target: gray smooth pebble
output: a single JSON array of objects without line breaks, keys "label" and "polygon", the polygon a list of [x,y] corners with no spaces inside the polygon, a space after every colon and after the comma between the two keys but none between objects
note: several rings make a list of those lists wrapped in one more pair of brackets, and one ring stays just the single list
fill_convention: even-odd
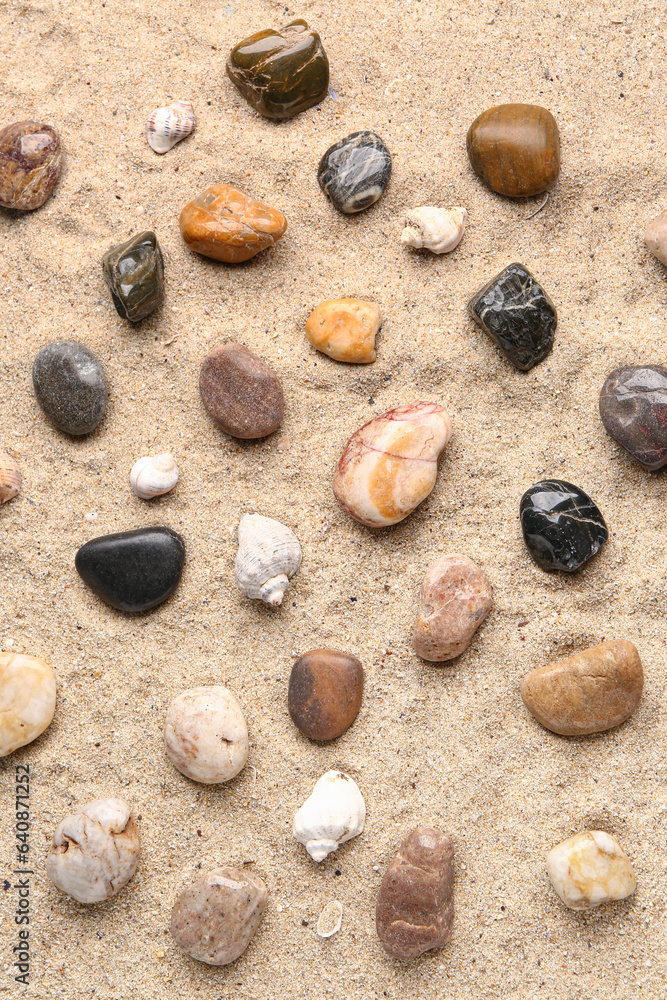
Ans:
[{"label": "gray smooth pebble", "polygon": [[86,347],[80,343],[68,341],[56,341],[45,346],[38,352],[33,365],[33,384],[36,397],[42,409],[56,427],[71,435],[80,436],[91,432],[101,421],[106,411],[108,392],[108,382],[101,364],[95,355]]}]

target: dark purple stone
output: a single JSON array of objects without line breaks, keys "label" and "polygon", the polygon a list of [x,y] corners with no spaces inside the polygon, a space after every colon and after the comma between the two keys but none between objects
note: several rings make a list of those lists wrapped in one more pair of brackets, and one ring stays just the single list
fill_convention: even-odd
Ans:
[{"label": "dark purple stone", "polygon": [[657,470],[667,464],[667,369],[657,365],[617,367],[607,378],[601,389],[599,403],[600,416],[607,433],[629,453],[631,457],[648,470]]}]

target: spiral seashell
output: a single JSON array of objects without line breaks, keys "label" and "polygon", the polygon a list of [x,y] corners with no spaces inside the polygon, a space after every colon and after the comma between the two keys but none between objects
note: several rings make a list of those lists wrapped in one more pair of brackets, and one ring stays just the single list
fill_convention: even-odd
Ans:
[{"label": "spiral seashell", "polygon": [[155,456],[147,456],[140,459],[133,466],[130,473],[130,484],[136,495],[142,499],[148,499],[171,492],[180,477],[178,467],[171,453],[165,453]]},{"label": "spiral seashell", "polygon": [[436,254],[449,253],[458,246],[463,236],[468,213],[466,209],[459,207],[448,209],[430,206],[420,206],[407,213],[405,227],[400,238],[403,245],[419,249],[425,248]]},{"label": "spiral seashell", "polygon": [[19,492],[22,481],[21,473],[18,465],[14,458],[6,452],[0,450],[0,505],[14,498]]},{"label": "spiral seashell", "polygon": [[293,837],[305,846],[311,858],[320,863],[328,854],[333,852],[343,843],[359,835],[364,829],[366,811],[364,799],[356,783],[349,775],[337,770],[329,770],[318,780],[310,796],[293,817]]},{"label": "spiral seashell", "polygon": [[156,153],[163,154],[170,150],[174,145],[192,133],[195,128],[195,118],[193,104],[188,101],[177,100],[166,106],[155,109],[149,118],[146,125],[146,134],[148,143]]},{"label": "spiral seashell", "polygon": [[238,587],[245,596],[260,600],[273,607],[278,607],[281,603],[290,578],[298,571],[302,558],[301,546],[293,531],[278,521],[258,514],[244,514],[239,521],[238,536],[239,546],[235,563],[235,577]]}]

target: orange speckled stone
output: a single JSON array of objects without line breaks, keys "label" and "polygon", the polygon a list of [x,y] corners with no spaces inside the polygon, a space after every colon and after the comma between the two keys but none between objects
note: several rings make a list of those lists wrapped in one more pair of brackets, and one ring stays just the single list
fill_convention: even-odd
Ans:
[{"label": "orange speckled stone", "polygon": [[180,218],[180,230],[185,243],[192,249],[201,254],[226,263],[237,263],[244,262],[277,242],[287,229],[287,221],[281,212],[246,195],[236,188],[223,184],[210,187],[183,208]]}]

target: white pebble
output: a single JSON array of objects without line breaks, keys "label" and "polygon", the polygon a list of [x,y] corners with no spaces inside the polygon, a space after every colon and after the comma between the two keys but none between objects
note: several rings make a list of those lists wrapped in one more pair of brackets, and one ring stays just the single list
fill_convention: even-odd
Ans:
[{"label": "white pebble", "polygon": [[168,708],[164,732],[167,754],[174,765],[181,773],[198,782],[209,784],[229,781],[242,770],[248,758],[248,733],[241,706],[229,690],[220,685],[187,690],[172,700]]},{"label": "white pebble", "polygon": [[326,904],[319,916],[316,927],[316,932],[320,938],[328,938],[334,935],[341,929],[343,909],[341,902],[334,900]]},{"label": "white pebble", "polygon": [[587,910],[607,902],[625,898],[635,892],[636,880],[632,866],[626,854],[614,838],[602,831],[586,831],[570,838],[553,848],[547,855],[547,870],[555,891],[566,906],[576,910]]}]

